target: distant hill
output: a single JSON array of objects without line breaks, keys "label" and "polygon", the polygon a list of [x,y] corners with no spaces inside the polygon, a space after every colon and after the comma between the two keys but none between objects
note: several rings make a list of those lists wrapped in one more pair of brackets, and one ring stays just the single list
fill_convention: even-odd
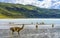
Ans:
[{"label": "distant hill", "polygon": [[58,9],[52,9],[40,8],[35,6],[29,5],[16,4],[8,3],[0,3],[0,18],[60,18],[60,10]]}]

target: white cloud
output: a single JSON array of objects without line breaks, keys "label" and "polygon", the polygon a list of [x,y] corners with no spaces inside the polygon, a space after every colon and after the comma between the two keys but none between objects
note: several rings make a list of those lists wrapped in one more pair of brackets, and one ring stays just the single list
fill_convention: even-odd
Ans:
[{"label": "white cloud", "polygon": [[43,8],[50,8],[51,4],[51,0],[45,0],[42,2],[37,3],[40,5],[36,5]]},{"label": "white cloud", "polygon": [[15,0],[16,2],[15,3],[25,4],[23,5],[28,4],[29,4],[40,7],[45,8],[49,8],[51,5],[51,0],[45,0],[41,2],[42,1],[34,0]]},{"label": "white cloud", "polygon": [[16,2],[14,3],[18,3],[26,5],[24,4],[30,4],[36,2],[36,0],[15,0]]},{"label": "white cloud", "polygon": [[53,1],[56,3],[52,3],[51,7],[55,9],[60,9],[60,1],[56,0],[58,1]]},{"label": "white cloud", "polygon": [[45,8],[49,8],[60,9],[59,5],[60,7],[60,1],[58,0],[45,0],[41,1],[35,0],[16,0],[16,3],[25,4],[23,5],[28,4],[30,4],[38,7]]}]

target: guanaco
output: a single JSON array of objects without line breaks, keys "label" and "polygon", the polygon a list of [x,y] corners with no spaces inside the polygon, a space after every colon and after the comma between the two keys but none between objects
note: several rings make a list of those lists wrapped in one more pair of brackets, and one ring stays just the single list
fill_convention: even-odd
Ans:
[{"label": "guanaco", "polygon": [[20,31],[24,28],[24,23],[22,27],[11,27],[10,30],[12,31],[12,35],[14,31],[15,33],[15,31],[18,32],[18,35]]}]

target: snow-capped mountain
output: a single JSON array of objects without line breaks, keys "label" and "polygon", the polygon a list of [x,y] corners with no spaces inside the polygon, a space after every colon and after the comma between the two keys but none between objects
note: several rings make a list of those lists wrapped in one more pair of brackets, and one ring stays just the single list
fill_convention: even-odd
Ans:
[{"label": "snow-capped mountain", "polygon": [[12,3],[17,3],[26,5],[27,4],[33,5],[41,8],[51,8],[56,9],[60,9],[60,0],[1,0],[1,2],[5,2]]}]

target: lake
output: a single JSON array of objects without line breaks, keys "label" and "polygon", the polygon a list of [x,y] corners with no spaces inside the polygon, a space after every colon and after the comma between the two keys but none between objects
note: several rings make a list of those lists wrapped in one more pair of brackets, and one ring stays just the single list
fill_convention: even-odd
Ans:
[{"label": "lake", "polygon": [[24,29],[20,31],[20,35],[17,34],[17,32],[14,32],[13,36],[11,32],[9,29],[0,29],[0,38],[60,38],[60,28],[50,28],[48,29],[36,29],[38,30],[34,29]]}]

